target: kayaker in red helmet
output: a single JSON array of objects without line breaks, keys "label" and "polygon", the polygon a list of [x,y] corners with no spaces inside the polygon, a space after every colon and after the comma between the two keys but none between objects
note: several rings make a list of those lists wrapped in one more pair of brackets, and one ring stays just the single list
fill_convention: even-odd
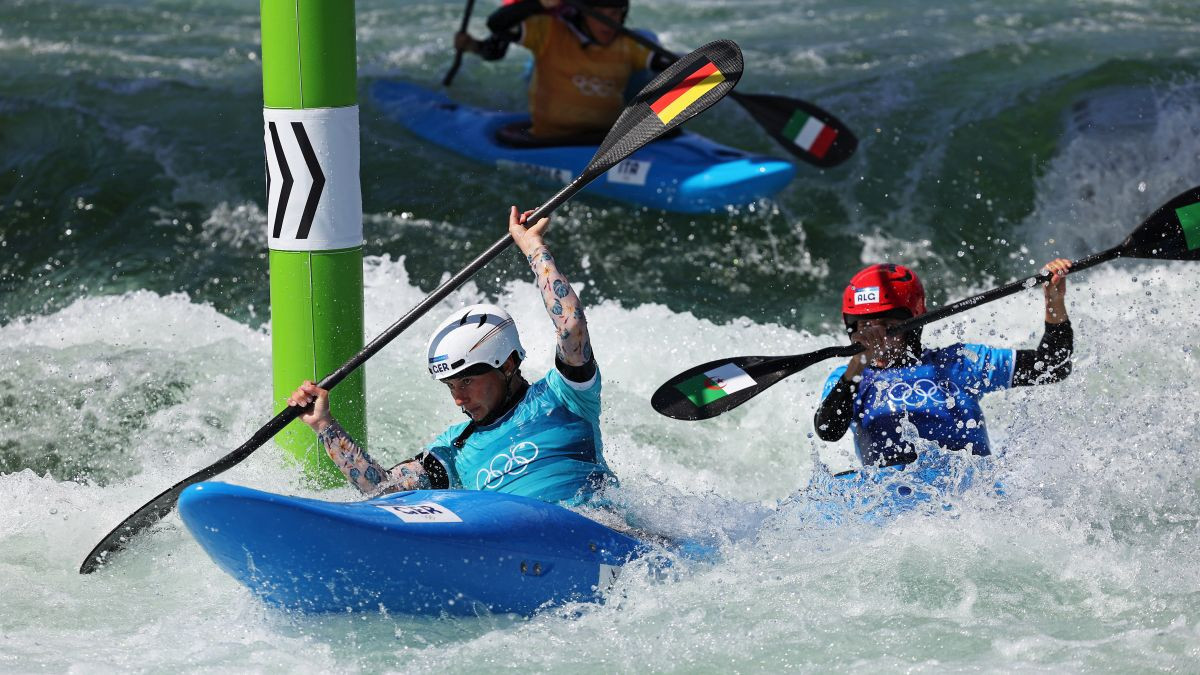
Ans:
[{"label": "kayaker in red helmet", "polygon": [[988,455],[991,449],[979,400],[986,393],[1012,387],[1060,382],[1070,374],[1074,337],[1065,306],[1066,276],[1071,262],[1060,258],[1045,265],[1053,276],[1045,286],[1045,332],[1036,350],[1023,350],[959,343],[936,349],[922,348],[920,328],[889,336],[887,328],[926,312],[924,288],[916,274],[906,266],[889,264],[871,265],[854,276],[843,292],[842,316],[852,341],[864,345],[866,350],[835,370],[827,380],[815,419],[816,433],[825,441],[836,441],[852,428],[856,450],[863,465],[886,466],[904,465],[916,460],[916,450],[902,438],[902,421],[910,422],[923,440],[931,440],[948,449]]},{"label": "kayaker in red helmet", "polygon": [[[517,42],[531,51],[534,59],[533,74],[529,88],[529,102],[532,124],[528,131],[532,138],[542,140],[583,138],[591,142],[599,142],[623,109],[626,85],[634,72],[648,68],[660,70],[670,64],[635,41],[592,17],[584,16],[557,0],[520,0],[502,7],[490,16],[487,23],[492,36],[480,42],[465,32],[456,33],[455,46],[462,51],[476,53],[486,60],[497,60],[504,56],[510,43]],[[586,5],[609,18],[623,23],[629,8],[629,0],[585,0]],[[519,144],[521,139],[508,129],[500,140]]]}]

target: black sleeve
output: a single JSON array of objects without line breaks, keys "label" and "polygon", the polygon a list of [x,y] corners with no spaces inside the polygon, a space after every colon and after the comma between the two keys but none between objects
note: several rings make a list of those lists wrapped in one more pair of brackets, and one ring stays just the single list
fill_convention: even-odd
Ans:
[{"label": "black sleeve", "polygon": [[857,385],[840,377],[835,386],[820,404],[814,417],[814,424],[817,434],[822,440],[831,442],[839,440],[847,431],[852,420],[853,402]]},{"label": "black sleeve", "polygon": [[412,462],[419,462],[425,470],[430,480],[430,487],[433,489],[450,489],[448,473],[444,465],[431,453],[427,451],[423,451],[417,455],[401,462],[389,469],[389,474],[403,465]]},{"label": "black sleeve", "polygon": [[1059,382],[1065,380],[1072,371],[1073,337],[1073,330],[1069,320],[1059,324],[1046,324],[1043,336],[1036,350],[1018,350],[1016,354],[1013,379],[1013,386],[1029,386]]},{"label": "black sleeve", "polygon": [[507,49],[511,41],[494,35],[492,35],[479,42],[479,49],[478,54],[484,60],[489,61],[493,61],[501,59],[506,55]]},{"label": "black sleeve", "polygon": [[597,369],[594,358],[590,359],[582,365],[576,366],[568,364],[564,361],[556,353],[555,362],[556,369],[568,380],[578,383],[582,383],[587,382],[594,377]]},{"label": "black sleeve", "polygon": [[544,11],[538,0],[522,0],[510,5],[503,6],[488,17],[487,24],[491,35],[481,42],[479,54],[485,60],[497,60],[505,56],[509,43],[520,41],[521,35],[521,24],[528,18]]},{"label": "black sleeve", "polygon": [[432,454],[428,452],[423,452],[418,458],[430,477],[430,484],[433,489],[446,489],[450,488],[447,470],[440,461]]}]

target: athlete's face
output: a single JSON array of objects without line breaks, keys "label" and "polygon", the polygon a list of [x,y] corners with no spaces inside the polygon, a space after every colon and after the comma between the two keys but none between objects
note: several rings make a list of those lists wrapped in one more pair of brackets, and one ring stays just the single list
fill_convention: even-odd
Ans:
[{"label": "athlete's face", "polygon": [[863,344],[867,349],[866,355],[870,363],[877,367],[887,367],[899,360],[904,354],[907,347],[904,333],[889,335],[887,329],[902,322],[904,319],[888,318],[865,319],[856,322],[854,330],[851,334],[852,341]]},{"label": "athlete's face", "polygon": [[[618,31],[597,19],[587,16],[585,20],[588,30],[597,43],[601,45],[606,46],[612,43],[618,35]],[[620,8],[595,8],[591,11],[604,16],[618,23],[622,22],[624,10]]]},{"label": "athlete's face", "polygon": [[443,380],[451,394],[455,404],[473,419],[477,421],[485,418],[502,404],[505,396],[506,381],[500,370],[491,370],[483,374]]}]

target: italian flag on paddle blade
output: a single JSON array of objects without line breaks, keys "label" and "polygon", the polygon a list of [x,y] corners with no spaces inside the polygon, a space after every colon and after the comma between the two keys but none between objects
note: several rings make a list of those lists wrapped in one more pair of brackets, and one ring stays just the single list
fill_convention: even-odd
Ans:
[{"label": "italian flag on paddle blade", "polygon": [[1200,203],[1195,203],[1187,206],[1175,209],[1176,214],[1179,220],[1185,239],[1188,250],[1193,250],[1200,249]]},{"label": "italian flag on paddle blade", "polygon": [[725,397],[735,392],[751,387],[756,384],[755,380],[735,364],[726,364],[677,384],[676,388],[696,406],[701,407]]},{"label": "italian flag on paddle blade", "polygon": [[802,111],[795,111],[783,130],[783,136],[792,140],[796,145],[818,158],[824,158],[837,136],[838,132],[835,128]]}]

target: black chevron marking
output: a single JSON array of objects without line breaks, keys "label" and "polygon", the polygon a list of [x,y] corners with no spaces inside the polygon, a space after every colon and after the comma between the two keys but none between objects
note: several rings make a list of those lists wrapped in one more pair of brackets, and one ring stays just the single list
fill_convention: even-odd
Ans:
[{"label": "black chevron marking", "polygon": [[293,177],[288,166],[275,122],[269,122],[269,128],[273,146],[279,168],[284,182],[281,187],[279,200],[276,206],[275,218],[272,233],[272,237],[276,239],[280,237],[283,223],[291,190],[294,183]]},{"label": "black chevron marking", "polygon": [[310,231],[326,180],[302,122],[292,122],[291,124],[303,155],[313,179],[305,205],[296,239],[306,239]]}]

